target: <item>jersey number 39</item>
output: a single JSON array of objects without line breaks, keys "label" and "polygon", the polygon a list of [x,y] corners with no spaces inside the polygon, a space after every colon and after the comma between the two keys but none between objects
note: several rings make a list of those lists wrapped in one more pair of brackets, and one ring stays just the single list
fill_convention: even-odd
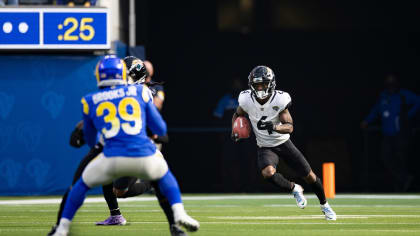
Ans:
[{"label": "jersey number 39", "polygon": [[[102,103],[97,107],[96,112],[96,116],[99,117],[104,115],[104,111],[107,110],[108,114],[104,118],[105,123],[110,123],[111,125],[110,129],[103,128],[101,131],[104,134],[105,138],[111,138],[117,135],[121,128],[127,135],[135,135],[140,133],[142,126],[141,113],[140,104],[135,98],[131,97],[126,97],[121,100],[118,105],[118,109],[113,103],[107,101]],[[128,106],[132,106],[132,112],[130,115],[127,111]],[[117,115],[117,111],[122,120],[121,122]],[[133,121],[135,125],[131,125]]]}]

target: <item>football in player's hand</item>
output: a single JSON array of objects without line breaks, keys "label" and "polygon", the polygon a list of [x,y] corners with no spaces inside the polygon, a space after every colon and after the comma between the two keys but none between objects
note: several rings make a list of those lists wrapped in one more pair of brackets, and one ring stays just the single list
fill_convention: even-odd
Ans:
[{"label": "football in player's hand", "polygon": [[250,124],[247,118],[240,116],[238,117],[237,117],[233,125],[233,129],[232,132],[236,139],[242,139],[249,138],[250,136],[251,129]]}]

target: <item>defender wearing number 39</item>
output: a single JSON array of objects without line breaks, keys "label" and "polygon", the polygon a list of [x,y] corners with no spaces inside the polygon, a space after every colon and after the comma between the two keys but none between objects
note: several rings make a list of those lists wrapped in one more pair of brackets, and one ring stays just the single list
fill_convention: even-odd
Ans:
[{"label": "defender wearing number 39", "polygon": [[87,144],[92,148],[97,142],[97,133],[100,132],[104,140],[104,147],[102,152],[86,166],[81,177],[72,188],[68,196],[58,227],[53,235],[58,236],[68,235],[71,221],[79,207],[83,204],[86,192],[92,187],[108,184],[118,178],[125,176],[133,176],[154,182],[162,194],[168,201],[172,209],[174,221],[177,225],[185,227],[189,231],[198,231],[199,223],[188,215],[184,209],[179,188],[176,180],[162,155],[146,135],[146,127],[150,128],[155,134],[162,135],[166,134],[166,124],[152,102],[152,96],[149,89],[145,86],[140,84],[127,86],[127,73],[124,61],[114,56],[107,56],[98,63],[96,72],[99,91],[87,95],[82,98],[82,109],[84,125],[84,132]]},{"label": "defender wearing number 39", "polygon": [[[303,188],[299,185],[286,179],[282,174],[277,173],[276,169],[280,158],[300,176],[306,183],[310,185],[320,201],[321,209],[327,220],[336,220],[336,215],[327,202],[321,180],[315,175],[306,159],[302,154],[294,145],[290,139],[290,134],[293,130],[293,121],[289,109],[291,105],[291,98],[289,94],[275,89],[276,84],[274,72],[268,66],[257,66],[251,72],[248,78],[249,89],[241,92],[238,99],[239,105],[232,119],[232,127],[237,117],[242,116],[247,116],[250,121],[256,137],[258,149],[257,163],[265,180],[280,188],[292,192],[299,208],[305,208],[307,201],[303,194]],[[233,132],[232,137],[236,142],[240,138]]]}]

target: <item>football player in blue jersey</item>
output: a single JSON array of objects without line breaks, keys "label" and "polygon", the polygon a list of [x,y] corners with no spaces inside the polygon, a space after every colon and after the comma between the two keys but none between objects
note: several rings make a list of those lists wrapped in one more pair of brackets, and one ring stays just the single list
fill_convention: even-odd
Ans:
[{"label": "football player in blue jersey", "polygon": [[[155,182],[141,180],[135,177],[122,177],[110,184],[105,185],[102,187],[104,197],[110,211],[110,216],[103,221],[97,222],[96,225],[125,225],[127,222],[121,213],[118,205],[117,196],[120,198],[125,198],[140,195],[150,190],[153,186],[160,205],[164,211],[168,221],[171,235],[174,236],[187,236],[187,234],[179,227],[175,224],[172,210],[167,199],[161,194]],[[146,70],[145,64],[138,58],[131,56],[127,56],[124,60],[127,66],[128,78],[127,76],[128,84],[140,83],[145,84],[147,76],[151,76]],[[98,142],[81,161],[74,175],[72,186],[78,181],[87,165],[92,160],[103,150],[103,143]],[[85,144],[83,129],[83,121],[80,121],[72,133],[70,139],[70,145],[74,147],[79,148]],[[71,187],[70,187],[63,196],[57,216],[57,220],[56,223],[48,234],[50,236],[54,234],[61,218],[64,207]],[[154,98],[157,96],[156,90],[151,90]],[[148,86],[153,86],[148,79]],[[157,105],[156,103],[157,99],[153,99],[154,104]]]},{"label": "football player in blue jersey", "polygon": [[[97,223],[97,225],[118,225],[125,220],[119,210],[116,198],[126,198],[140,195],[154,188],[160,205],[164,211],[168,221],[170,230],[172,236],[186,236],[187,234],[176,225],[173,217],[173,213],[168,201],[161,193],[159,189],[153,181],[141,180],[135,177],[124,177],[116,180],[113,185],[113,191],[116,195],[108,193],[110,190],[108,186],[103,186],[104,195],[110,211],[110,216],[103,221]],[[147,64],[138,58],[133,56],[128,56],[123,59],[128,69],[128,84],[144,84],[148,86],[152,92],[154,105],[160,110],[164,99],[163,86],[159,83],[152,82],[150,77],[153,73],[153,67],[146,67]],[[167,135],[163,136],[153,137],[155,135],[148,135],[154,142],[160,151],[160,144],[168,141]]]},{"label": "football player in blue jersey", "polygon": [[86,95],[82,99],[82,104],[85,140],[88,145],[92,147],[97,143],[97,131],[101,132],[104,139],[104,147],[102,152],[88,164],[82,175],[70,192],[63,211],[61,219],[54,236],[68,235],[71,221],[79,207],[83,204],[86,192],[93,187],[110,183],[115,179],[125,176],[133,176],[155,182],[160,191],[167,199],[171,206],[176,224],[183,226],[189,231],[197,231],[200,224],[185,212],[182,202],[179,188],[176,179],[172,174],[160,152],[147,136],[145,129],[147,125],[155,134],[162,135],[166,134],[166,124],[153,104],[151,92],[147,87],[140,84],[127,86],[126,69],[124,61],[114,56],[107,56],[97,64],[96,75],[100,91]]},{"label": "football player in blue jersey", "polygon": [[[162,108],[165,96],[162,84],[152,81],[151,77],[153,74],[153,68],[152,64],[148,61],[143,61],[136,57],[132,56],[127,56],[124,60],[127,66],[128,70],[129,79],[129,83],[140,83],[145,85],[151,90],[153,97],[153,102],[160,112]],[[127,177],[114,182],[114,193],[120,198],[125,198],[139,195],[151,190],[152,188],[150,181],[142,181],[134,177],[129,178]],[[167,135],[163,136],[159,136],[154,134],[148,129],[148,135],[156,145],[160,151],[163,143],[167,143],[169,139]],[[103,223],[107,220],[103,221],[97,223]]]},{"label": "football player in blue jersey", "polygon": [[[161,83],[157,83],[151,80],[151,76],[153,73],[153,67],[150,62],[146,61],[143,62],[142,60],[136,57],[132,56],[128,56],[123,59],[128,69],[129,80],[129,84],[139,83],[147,86],[150,90],[152,92],[154,105],[158,108],[159,112],[161,110],[163,105],[164,97],[163,87]],[[134,177],[129,177],[125,178],[122,178],[114,182],[114,193],[120,198],[125,198],[140,195],[152,189],[152,185],[150,181],[140,180]],[[159,150],[161,151],[162,143],[168,143],[168,136],[158,136],[151,133],[148,128],[148,135],[156,145]],[[173,234],[176,235],[182,236],[187,234]],[[105,221],[97,223],[105,223],[106,219]],[[168,221],[171,223],[171,220]]]}]

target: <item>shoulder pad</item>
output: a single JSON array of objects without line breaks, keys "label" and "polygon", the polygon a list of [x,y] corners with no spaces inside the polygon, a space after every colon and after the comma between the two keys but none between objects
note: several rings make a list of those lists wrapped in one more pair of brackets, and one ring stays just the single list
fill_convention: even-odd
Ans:
[{"label": "shoulder pad", "polygon": [[281,108],[281,110],[287,109],[290,105],[288,104],[291,104],[291,99],[290,95],[286,92],[278,90],[276,90],[274,95],[271,101],[274,105],[274,103],[277,105]]},{"label": "shoulder pad", "polygon": [[142,96],[143,99],[146,104],[147,102],[148,104],[149,100],[153,100],[152,97],[153,99],[153,95],[151,91],[148,87],[143,85]]}]

